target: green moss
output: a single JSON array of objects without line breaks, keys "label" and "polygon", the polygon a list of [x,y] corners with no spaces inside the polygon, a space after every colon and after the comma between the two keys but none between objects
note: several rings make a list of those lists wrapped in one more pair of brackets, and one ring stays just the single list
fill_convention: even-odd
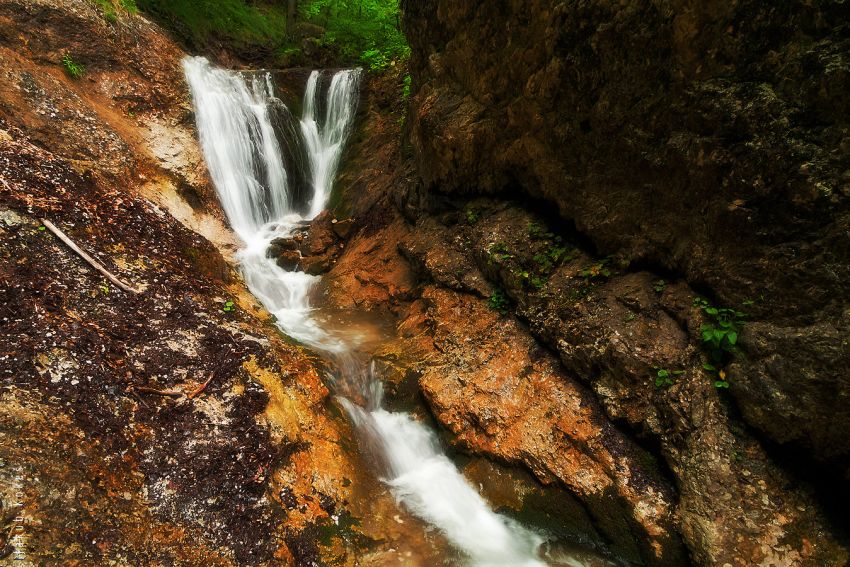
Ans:
[{"label": "green moss", "polygon": [[111,23],[117,22],[119,12],[123,11],[129,14],[135,14],[138,10],[135,0],[93,0],[96,5],[102,10],[105,19]]},{"label": "green moss", "polygon": [[[114,12],[113,1],[135,6],[157,19],[180,36],[193,47],[200,48],[224,42],[231,48],[252,56],[267,54],[282,62],[291,61],[300,54],[300,46],[295,39],[287,36],[287,12],[287,2],[268,0],[93,0],[103,7],[107,17]],[[360,3],[341,0],[301,0],[297,22],[305,22],[315,25],[322,35],[318,39],[318,45],[341,56],[343,65],[360,64],[373,71],[380,71],[394,65],[396,61],[408,57],[410,50],[399,24],[398,0],[364,0]]]},{"label": "green moss", "polygon": [[250,3],[243,0],[136,0],[139,8],[158,19],[173,29],[195,46],[203,46],[215,40],[224,40],[238,49],[247,49],[259,47],[276,47],[285,44],[286,22],[285,3]]}]

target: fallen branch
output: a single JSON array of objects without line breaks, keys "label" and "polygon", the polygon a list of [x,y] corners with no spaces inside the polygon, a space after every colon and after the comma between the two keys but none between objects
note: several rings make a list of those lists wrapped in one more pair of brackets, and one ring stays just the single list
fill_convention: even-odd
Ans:
[{"label": "fallen branch", "polygon": [[214,374],[211,374],[209,378],[195,390],[189,394],[187,398],[192,399],[196,397],[202,393],[210,383],[214,377]]},{"label": "fallen branch", "polygon": [[41,219],[42,224],[47,228],[64,243],[94,268],[107,278],[110,281],[124,291],[137,294],[141,293],[141,291],[126,284],[121,281],[115,276],[105,269],[102,265],[80,248],[58,228],[52,223],[45,219]]},{"label": "fallen branch", "polygon": [[178,390],[164,389],[162,390],[149,387],[141,386],[129,386],[128,391],[134,392],[154,394],[163,396],[167,396],[180,397],[186,394],[182,391]]}]

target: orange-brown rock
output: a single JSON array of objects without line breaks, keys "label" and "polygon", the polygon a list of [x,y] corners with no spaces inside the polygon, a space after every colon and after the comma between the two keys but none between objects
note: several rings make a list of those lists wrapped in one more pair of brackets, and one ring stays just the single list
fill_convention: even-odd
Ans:
[{"label": "orange-brown rock", "polygon": [[[661,454],[677,480],[676,529],[699,564],[798,563],[808,565],[841,565],[848,555],[823,510],[805,487],[789,491],[790,475],[775,465],[759,444],[736,422],[712,376],[703,369],[699,327],[705,322],[700,310],[692,305],[695,292],[682,282],[666,282],[645,271],[618,273],[624,268],[581,251],[581,242],[558,239],[542,219],[515,206],[482,200],[470,203],[479,218],[473,223],[455,221],[463,212],[422,219],[402,246],[422,275],[450,289],[477,291],[451,275],[458,272],[485,278],[503,292],[505,312],[513,312],[529,324],[529,331],[556,353],[565,372],[590,386],[606,416],[641,436],[658,440]],[[431,309],[423,328],[436,334],[475,317],[459,317],[441,326],[439,320],[456,316],[455,311]],[[661,369],[673,376],[669,384],[655,382]],[[430,242],[454,249],[436,252]],[[436,386],[429,395],[442,399]],[[470,382],[484,379],[473,373]],[[468,341],[474,349],[481,339]]]},{"label": "orange-brown rock", "polygon": [[540,346],[513,318],[504,317],[473,296],[429,286],[423,293],[435,349],[421,369],[420,385],[436,418],[454,434],[455,441],[470,451],[527,467],[544,483],[556,482],[565,486],[585,504],[598,529],[612,542],[615,554],[629,560],[655,564],[678,565],[684,560],[684,552],[674,524],[675,493],[651,463],[653,459],[610,424],[591,392],[565,373],[557,358]]},{"label": "orange-brown rock", "polygon": [[[216,205],[193,129],[188,94],[179,65],[183,52],[162,31],[141,16],[122,13],[110,23],[89,0],[0,0],[0,309],[3,329],[0,345],[0,514],[20,517],[27,547],[0,538],[3,553],[22,554],[29,564],[303,565],[315,562],[374,565],[432,565],[445,542],[405,513],[359,459],[352,433],[339,412],[328,412],[330,402],[310,354],[284,340],[227,262],[236,242]],[[143,290],[138,296],[116,289],[41,226],[40,218],[48,218],[118,277]],[[65,53],[87,68],[83,78],[71,79],[60,66]]]}]

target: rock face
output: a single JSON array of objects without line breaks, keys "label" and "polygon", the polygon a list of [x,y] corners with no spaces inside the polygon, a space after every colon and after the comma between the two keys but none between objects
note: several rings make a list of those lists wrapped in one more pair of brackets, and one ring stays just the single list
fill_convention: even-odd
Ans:
[{"label": "rock face", "polygon": [[[850,32],[843,21],[844,2],[792,2],[781,7],[754,1],[692,4],[684,1],[627,3],[538,1],[504,4],[431,0],[405,3],[405,25],[413,48],[412,69],[411,137],[420,174],[427,187],[451,195],[507,192],[547,200],[604,254],[612,253],[632,264],[652,265],[676,272],[729,306],[755,299],[749,311],[765,321],[748,336],[753,356],[732,370],[740,386],[733,391],[751,423],[778,441],[794,441],[822,460],[849,458],[850,388],[843,369],[848,343],[829,337],[846,336],[850,254],[846,236],[850,221],[850,131],[847,92],[850,76]],[[816,371],[811,362],[814,356],[824,362]],[[802,376],[803,406],[797,404]]]},{"label": "rock face", "polygon": [[[609,420],[626,425],[641,438],[658,439],[662,455],[676,479],[678,497],[675,525],[698,564],[754,564],[787,561],[841,565],[844,554],[809,492],[787,489],[789,477],[773,464],[759,444],[741,431],[724,399],[702,367],[703,356],[698,338],[703,315],[692,303],[695,292],[682,282],[662,282],[646,271],[618,273],[618,268],[582,252],[576,243],[557,239],[540,218],[512,205],[479,199],[467,211],[422,218],[400,249],[423,276],[465,299],[463,308],[443,308],[456,303],[429,289],[422,296],[434,306],[427,311],[439,355],[428,361],[457,360],[457,371],[448,363],[423,370],[421,385],[439,419],[457,428],[458,417],[446,416],[445,399],[473,406],[466,412],[489,411],[491,420],[466,419],[460,439],[478,439],[470,446],[507,458],[515,442],[524,454],[535,454],[540,440],[521,432],[529,419],[538,432],[557,424],[551,417],[571,415],[567,409],[538,413],[542,408],[553,407],[566,398],[548,381],[513,390],[505,375],[533,383],[537,372],[521,370],[512,363],[530,339],[521,327],[513,327],[485,307],[485,300],[505,313],[514,312],[529,324],[532,333],[559,355],[561,370],[550,373],[556,383],[568,388],[575,378],[589,384]],[[494,340],[503,344],[469,360],[460,351],[486,351]],[[583,408],[593,407],[595,397],[579,388]],[[631,469],[650,476],[653,469],[638,459]],[[592,507],[592,500],[570,485],[571,474],[560,479]],[[583,443],[583,451],[594,456],[602,443]],[[555,462],[566,467],[568,451],[558,451]],[[513,404],[521,408],[521,418],[511,422]],[[596,435],[610,438],[603,420]],[[669,374],[670,382],[657,382],[661,370]],[[482,396],[494,389],[499,392],[499,400]],[[524,462],[533,471],[540,467],[534,459]],[[496,437],[496,444],[481,440]]]},{"label": "rock face", "polygon": [[841,1],[773,3],[720,1],[696,4],[682,1],[621,3],[598,0],[578,3],[547,0],[507,3],[430,0],[404,3],[404,22],[413,51],[410,133],[419,174],[429,194],[461,198],[485,194],[535,200],[552,208],[602,255],[611,254],[621,265],[650,267],[682,279],[720,304],[748,311],[752,321],[740,337],[744,353],[728,367],[732,396],[746,421],[776,443],[789,445],[844,475],[850,468],[850,381],[847,374],[850,280],[850,128],[847,92],[850,79],[850,35]]},{"label": "rock face", "polygon": [[527,467],[541,482],[563,484],[586,505],[596,527],[610,543],[614,553],[626,561],[681,566],[686,556],[673,522],[674,490],[651,463],[652,458],[614,428],[589,391],[566,374],[557,359],[530,336],[513,318],[503,318],[474,296],[434,287],[423,290],[422,299],[428,307],[424,325],[433,329],[434,351],[427,356],[428,364],[421,371],[420,386],[437,419],[456,435],[456,442],[475,452]]},{"label": "rock face", "polygon": [[[181,49],[144,17],[122,13],[112,23],[88,0],[0,0],[0,381],[0,557],[25,564],[309,565],[314,564],[418,565],[433,564],[432,548],[443,544],[397,506],[359,459],[346,420],[328,411],[328,393],[310,355],[284,339],[226,261],[234,240],[223,224],[194,134],[188,92],[180,71]],[[115,288],[42,226],[47,218],[113,273],[143,291],[133,295]],[[87,69],[81,78],[71,79],[60,64],[66,54]]]},{"label": "rock face", "polygon": [[[342,206],[364,221],[326,278],[326,299],[333,305],[389,310],[399,318],[396,341],[376,352],[390,407],[422,414],[421,401],[457,450],[529,470],[537,480],[561,491],[560,503],[575,498],[584,512],[566,504],[554,514],[570,517],[577,525],[566,541],[595,547],[637,564],[776,565],[843,565],[847,559],[838,522],[831,521],[811,488],[776,464],[735,408],[740,365],[756,365],[755,342],[724,368],[732,391],[715,388],[718,377],[702,369],[706,356],[700,329],[707,314],[692,302],[700,295],[683,276],[668,271],[653,274],[652,265],[632,266],[625,258],[601,257],[590,239],[570,224],[515,194],[524,187],[511,184],[513,192],[477,199],[436,183],[424,188],[407,174],[407,160],[395,137],[370,136],[352,147],[350,170],[371,172],[367,180],[341,178]],[[416,148],[417,124],[441,119],[436,107],[421,106],[411,120],[415,155],[424,169],[428,158]],[[743,335],[751,342],[761,324],[775,331],[777,322],[762,317],[745,325]],[[379,95],[370,94],[370,129],[381,123]],[[452,139],[418,141],[446,149],[459,140]],[[469,193],[487,192],[469,179],[463,189]],[[454,4],[440,7],[440,17],[462,7]],[[753,390],[777,402],[776,390]],[[454,167],[458,154],[435,166]],[[807,435],[805,428],[795,428],[786,435]],[[814,354],[792,360],[813,364]],[[501,159],[485,152],[481,161]],[[431,100],[439,106],[443,90]],[[824,344],[837,345],[828,333]],[[416,277],[397,277],[411,270]],[[789,359],[773,360],[774,367]]]}]

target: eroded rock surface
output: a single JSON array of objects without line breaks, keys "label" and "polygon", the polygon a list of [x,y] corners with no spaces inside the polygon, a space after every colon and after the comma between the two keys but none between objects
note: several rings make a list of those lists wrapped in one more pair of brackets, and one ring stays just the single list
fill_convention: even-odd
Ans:
[{"label": "eroded rock surface", "polygon": [[[181,49],[144,18],[123,13],[112,23],[88,0],[0,0],[0,309],[0,510],[3,520],[0,554],[34,564],[306,565],[310,564],[427,565],[445,543],[398,507],[357,455],[352,432],[329,398],[314,357],[282,336],[227,262],[236,242],[223,223],[196,141],[189,98],[180,67]],[[48,219],[119,278],[141,291],[128,294],[110,283],[47,230],[40,219]],[[66,53],[87,69],[81,78],[71,79],[60,65]]]},{"label": "eroded rock surface", "polygon": [[729,371],[737,385],[731,390],[748,422],[775,441],[803,449],[812,458],[846,471],[850,454],[850,386],[845,369],[846,361],[847,305],[850,258],[846,235],[850,221],[850,126],[846,93],[850,76],[850,36],[844,1],[791,2],[781,5],[754,1],[693,3],[682,1],[624,3],[597,1],[575,3],[550,0],[503,4],[431,0],[404,3],[405,25],[413,51],[410,132],[419,173],[426,188],[442,195],[504,194],[514,198],[540,198],[589,238],[602,255],[612,254],[627,263],[670,270],[728,307],[753,302],[747,310],[760,321],[743,340],[754,348]]},{"label": "eroded rock surface", "polygon": [[[433,290],[423,294],[436,304],[430,323],[440,353],[458,350],[440,347],[440,336],[453,326],[468,338],[464,348],[474,350],[487,342],[476,329],[497,329],[494,312],[485,310],[484,295],[448,274],[457,273],[494,282],[492,289],[501,289],[507,298],[503,310],[514,312],[529,324],[531,333],[548,345],[560,358],[562,383],[570,374],[592,388],[610,420],[627,424],[643,438],[658,439],[664,457],[675,477],[680,500],[677,507],[678,530],[698,564],[752,564],[780,562],[839,565],[846,554],[809,491],[787,491],[791,479],[770,461],[764,450],[737,424],[728,402],[714,386],[712,377],[705,371],[698,337],[703,314],[692,305],[695,292],[681,282],[662,282],[648,272],[617,273],[618,268],[586,254],[573,243],[556,240],[541,219],[518,208],[488,201],[473,202],[476,221],[469,223],[464,212],[443,215],[444,224],[433,218],[424,219],[401,249],[428,278],[466,294],[466,303],[477,306],[477,316],[439,308]],[[536,409],[562,397],[553,394],[536,397],[547,388],[540,386],[497,403],[501,411],[509,411],[513,399],[525,399],[525,416],[533,416]],[[425,369],[421,386],[441,416],[441,396],[429,387],[431,372]],[[478,372],[470,370],[475,389],[488,387],[492,371],[486,366]],[[529,338],[515,338],[496,351],[509,358]],[[470,420],[466,424],[480,435],[487,435],[489,423]],[[655,383],[659,370],[670,372],[670,385]],[[519,436],[527,451],[535,444],[529,436]],[[494,368],[511,368],[510,364],[496,357]],[[439,251],[428,243],[436,242],[455,249]],[[505,431],[522,431],[516,424],[503,424]],[[515,368],[507,374],[526,375]],[[489,446],[479,441],[476,448]]]},{"label": "eroded rock surface", "polygon": [[[538,480],[571,492],[584,507],[592,526],[583,528],[583,534],[604,533],[600,547],[642,564],[756,564],[843,565],[847,559],[840,519],[827,514],[813,487],[777,464],[735,407],[738,398],[751,390],[773,398],[771,404],[749,404],[765,420],[783,403],[794,403],[778,386],[743,384],[739,374],[769,359],[772,376],[788,365],[813,368],[814,352],[823,349],[842,359],[832,330],[802,355],[781,357],[765,337],[776,332],[778,320],[766,315],[758,297],[750,306],[739,349],[723,373],[731,384],[730,391],[714,386],[720,376],[702,369],[707,357],[699,328],[708,321],[694,300],[706,292],[705,281],[691,282],[686,275],[635,262],[625,253],[601,256],[593,234],[537,203],[524,210],[519,189],[534,193],[534,184],[509,183],[498,197],[470,199],[468,193],[486,192],[487,175],[500,173],[498,166],[477,173],[483,184],[453,169],[483,151],[482,167],[507,155],[476,146],[462,135],[483,125],[443,111],[458,108],[443,88],[450,79],[435,70],[453,41],[448,33],[430,54],[434,77],[413,101],[413,149],[421,170],[436,158],[436,170],[422,172],[424,186],[406,175],[403,148],[395,154],[395,167],[380,171],[369,181],[350,181],[359,190],[343,201],[357,218],[375,218],[368,226],[360,226],[342,256],[328,275],[330,302],[379,309],[386,306],[398,317],[397,340],[375,354],[387,385],[388,405],[421,414],[421,399],[455,448],[532,470]],[[363,296],[367,283],[411,268],[418,278],[401,293]],[[431,14],[428,2],[408,12],[442,19],[459,10],[493,16],[490,26],[505,24],[492,5],[447,4]],[[383,150],[356,144],[351,169],[372,168],[395,142],[385,139]],[[806,404],[790,416],[810,412],[822,425],[827,417],[819,403],[832,407],[814,383],[804,389]],[[807,425],[786,434],[812,441],[815,427]],[[600,522],[607,504],[617,511],[621,524]],[[821,385],[844,379],[833,366],[820,381]],[[618,474],[626,470],[620,486],[606,467],[613,455]],[[464,103],[499,106],[484,90],[478,103],[468,97]],[[789,334],[796,324],[787,319],[786,340],[801,343],[804,336]],[[433,130],[416,130],[436,122],[446,128],[446,139]],[[643,481],[655,488],[645,493],[631,490]],[[522,124],[527,132],[536,133],[533,121]],[[430,145],[439,156],[430,155],[419,143]],[[511,24],[521,28],[530,23],[521,18]],[[662,369],[671,380],[658,382]],[[838,429],[827,430],[835,442]]]}]

